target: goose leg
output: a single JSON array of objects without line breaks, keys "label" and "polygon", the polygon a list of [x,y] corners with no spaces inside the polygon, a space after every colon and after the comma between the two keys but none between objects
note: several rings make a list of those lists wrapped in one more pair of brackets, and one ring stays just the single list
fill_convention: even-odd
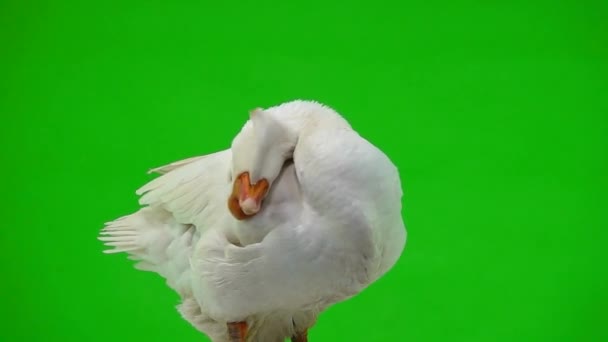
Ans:
[{"label": "goose leg", "polygon": [[227,324],[228,331],[230,342],[244,342],[246,341],[247,329],[247,323],[245,322],[232,322]]},{"label": "goose leg", "polygon": [[308,335],[308,330],[304,330],[303,332],[299,332],[292,336],[291,341],[292,342],[308,342],[307,333]]}]

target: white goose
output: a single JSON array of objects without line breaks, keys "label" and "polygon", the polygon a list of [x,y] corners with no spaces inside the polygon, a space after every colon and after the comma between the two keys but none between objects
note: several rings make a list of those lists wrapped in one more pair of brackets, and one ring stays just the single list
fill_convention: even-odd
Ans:
[{"label": "white goose", "polygon": [[182,298],[179,310],[185,319],[216,342],[278,342],[290,337],[297,342],[307,342],[307,332],[322,311],[333,304],[354,296],[389,270],[398,259],[405,245],[406,233],[401,214],[401,186],[397,169],[383,153],[356,133],[344,119],[333,110],[315,102],[293,101],[269,109],[252,111],[250,119],[235,138],[229,150],[177,162],[151,171],[163,174],[138,190],[141,204],[146,206],[135,213],[108,223],[99,238],[112,248],[107,253],[126,252],[134,259],[141,261],[135,267],[159,273]]}]

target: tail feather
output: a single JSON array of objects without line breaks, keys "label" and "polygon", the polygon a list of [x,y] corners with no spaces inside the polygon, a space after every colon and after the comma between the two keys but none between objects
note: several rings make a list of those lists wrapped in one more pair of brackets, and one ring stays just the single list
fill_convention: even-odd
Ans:
[{"label": "tail feather", "polygon": [[138,261],[135,267],[140,270],[155,272],[159,274],[167,280],[168,285],[180,293],[189,292],[189,278],[190,274],[189,259],[192,248],[198,239],[198,234],[194,226],[178,223],[170,213],[160,207],[146,207],[132,214],[107,223],[101,232],[99,238],[108,248],[104,253],[119,253],[124,252],[128,253],[130,259]]}]

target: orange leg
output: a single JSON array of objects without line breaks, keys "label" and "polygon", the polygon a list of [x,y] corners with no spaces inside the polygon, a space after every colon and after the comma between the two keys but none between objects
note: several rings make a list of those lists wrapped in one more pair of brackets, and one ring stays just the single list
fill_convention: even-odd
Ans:
[{"label": "orange leg", "polygon": [[303,332],[299,332],[294,335],[291,339],[292,342],[308,342],[307,333],[308,335],[308,330],[304,330]]},{"label": "orange leg", "polygon": [[228,332],[230,340],[230,342],[244,342],[246,341],[247,331],[247,323],[245,322],[232,322],[227,324]]}]

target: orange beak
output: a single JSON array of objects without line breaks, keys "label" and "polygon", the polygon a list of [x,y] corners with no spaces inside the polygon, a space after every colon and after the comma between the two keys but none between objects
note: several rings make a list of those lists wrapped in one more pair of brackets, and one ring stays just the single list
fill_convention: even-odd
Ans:
[{"label": "orange beak", "polygon": [[233,186],[233,190],[228,200],[228,207],[231,213],[236,219],[241,220],[251,217],[258,213],[261,208],[261,204],[267,193],[270,185],[266,179],[262,179],[254,185],[251,184],[249,174],[248,172],[244,172],[235,179]]}]

